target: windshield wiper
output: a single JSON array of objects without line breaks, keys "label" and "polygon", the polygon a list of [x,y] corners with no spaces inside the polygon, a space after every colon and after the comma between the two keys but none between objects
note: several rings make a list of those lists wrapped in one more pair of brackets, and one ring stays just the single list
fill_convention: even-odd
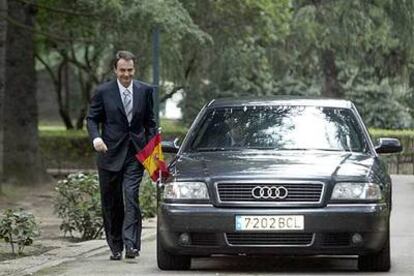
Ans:
[{"label": "windshield wiper", "polygon": [[199,148],[194,150],[197,152],[209,152],[222,151],[226,151],[231,150],[231,148],[225,147],[207,147],[203,148]]},{"label": "windshield wiper", "polygon": [[249,149],[264,150],[276,150],[276,148],[272,147],[268,147],[252,146],[246,146],[248,147],[244,147],[244,149]]},{"label": "windshield wiper", "polygon": [[347,150],[336,149],[320,148],[280,148],[276,150],[280,150],[297,151],[314,151],[312,150],[319,151],[330,151],[334,152],[349,151]]}]

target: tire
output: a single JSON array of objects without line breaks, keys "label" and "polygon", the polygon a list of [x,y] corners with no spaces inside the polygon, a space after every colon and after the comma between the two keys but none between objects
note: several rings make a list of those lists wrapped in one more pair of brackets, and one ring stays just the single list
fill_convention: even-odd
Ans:
[{"label": "tire", "polygon": [[160,240],[157,234],[157,262],[159,269],[164,270],[187,270],[190,268],[191,264],[191,257],[189,256],[174,255],[165,250],[162,245]]},{"label": "tire", "polygon": [[383,247],[379,252],[372,254],[359,256],[358,261],[358,269],[361,271],[375,271],[380,272],[380,271],[384,272],[389,271],[391,267],[390,248],[390,235],[388,230],[388,235]]}]

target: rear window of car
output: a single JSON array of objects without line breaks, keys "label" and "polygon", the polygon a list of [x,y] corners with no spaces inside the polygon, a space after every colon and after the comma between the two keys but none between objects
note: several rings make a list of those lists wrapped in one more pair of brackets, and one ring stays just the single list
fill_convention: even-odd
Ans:
[{"label": "rear window of car", "polygon": [[361,152],[368,152],[368,144],[359,123],[351,109],[311,106],[296,106],[284,105],[282,106],[251,106],[211,109],[207,111],[190,143],[189,151],[196,151],[241,150],[247,149],[278,150],[315,150]]}]

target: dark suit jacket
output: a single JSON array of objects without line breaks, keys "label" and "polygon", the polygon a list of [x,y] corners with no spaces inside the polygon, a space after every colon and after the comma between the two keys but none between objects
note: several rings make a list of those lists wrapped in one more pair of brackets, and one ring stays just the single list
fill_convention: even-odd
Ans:
[{"label": "dark suit jacket", "polygon": [[87,117],[87,127],[89,135],[92,140],[98,137],[102,138],[108,148],[107,153],[98,153],[98,168],[105,169],[111,171],[119,171],[122,167],[127,155],[128,148],[131,142],[137,151],[143,148],[147,142],[156,132],[156,123],[154,117],[152,87],[136,80],[133,81],[133,116],[130,126],[129,124],[124,109],[116,79],[105,83],[97,87],[95,95],[92,99]]}]

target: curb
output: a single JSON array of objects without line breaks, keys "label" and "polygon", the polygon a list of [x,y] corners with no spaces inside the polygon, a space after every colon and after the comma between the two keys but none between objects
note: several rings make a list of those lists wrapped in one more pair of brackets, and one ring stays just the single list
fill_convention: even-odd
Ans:
[{"label": "curb", "polygon": [[[0,263],[0,276],[7,276],[11,275],[16,276],[31,275],[41,270],[60,265],[64,263],[73,261],[80,257],[84,257],[86,258],[107,253],[109,254],[109,250],[105,240],[93,240],[77,243],[68,243],[59,248],[54,249],[37,256],[29,256],[21,258],[6,260]],[[153,239],[156,235],[154,220],[149,219],[143,226],[141,240],[145,241]]]},{"label": "curb", "polygon": [[[105,254],[109,254],[109,250],[107,244],[106,246],[106,242],[104,246],[103,246],[90,251],[83,254],[83,257],[87,257],[87,258]],[[142,242],[147,241],[149,241],[155,238],[156,237],[156,233],[152,231],[148,233],[147,234],[143,233],[141,239]]]},{"label": "curb", "polygon": [[89,252],[102,248],[106,246],[105,240],[95,240],[93,241],[89,241],[63,246],[63,247],[51,250],[43,254],[36,256],[30,256],[16,259],[8,260],[4,261],[0,263],[0,276],[13,275],[29,275],[46,268],[56,266],[61,264],[61,263],[70,261]]}]

